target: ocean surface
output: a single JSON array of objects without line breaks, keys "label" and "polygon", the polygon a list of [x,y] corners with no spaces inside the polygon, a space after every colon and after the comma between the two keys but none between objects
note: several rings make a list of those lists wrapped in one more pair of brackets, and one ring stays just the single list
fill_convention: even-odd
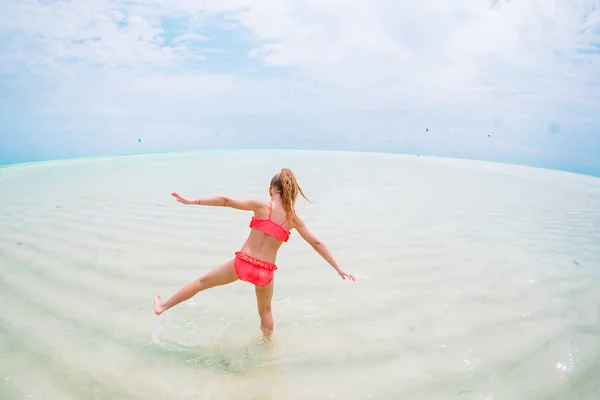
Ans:
[{"label": "ocean surface", "polygon": [[[421,156],[299,151],[215,151],[207,152],[67,160],[0,167],[0,399],[140,399],[291,400],[324,399],[597,400],[600,392],[600,178],[519,166]],[[247,236],[251,213],[229,209],[179,205],[169,194],[174,190],[187,197],[220,195],[268,199],[268,181],[283,167],[291,167],[312,204],[297,203],[299,213],[347,271],[356,275],[357,282],[344,281],[294,232],[279,254],[273,303],[276,330],[271,345],[262,344],[253,286],[242,282],[211,289],[157,317],[153,312],[153,294],[167,298],[186,283],[232,258]]]}]

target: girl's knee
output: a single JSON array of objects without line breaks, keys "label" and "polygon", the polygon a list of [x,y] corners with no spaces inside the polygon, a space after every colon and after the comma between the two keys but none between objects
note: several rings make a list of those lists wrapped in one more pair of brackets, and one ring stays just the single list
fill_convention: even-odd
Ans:
[{"label": "girl's knee", "polygon": [[214,270],[206,273],[199,277],[196,281],[197,285],[202,289],[205,289],[210,288],[217,285],[218,281],[217,277],[215,276],[214,271]]},{"label": "girl's knee", "polygon": [[199,291],[200,290],[201,290],[209,288],[211,286],[210,281],[210,277],[209,277],[206,275],[196,279],[195,283]]},{"label": "girl's knee", "polygon": [[269,304],[270,305],[259,306],[258,311],[258,312],[261,317],[264,316],[268,315],[272,313],[271,305]]}]

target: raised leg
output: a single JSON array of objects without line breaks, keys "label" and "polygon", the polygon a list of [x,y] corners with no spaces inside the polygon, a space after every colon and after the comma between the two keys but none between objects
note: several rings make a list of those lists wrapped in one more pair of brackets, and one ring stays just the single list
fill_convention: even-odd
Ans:
[{"label": "raised leg", "polygon": [[274,288],[274,278],[267,286],[255,286],[255,291],[257,299],[258,312],[261,320],[261,329],[263,333],[263,339],[269,341],[274,328],[274,324],[271,306]]},{"label": "raised leg", "polygon": [[216,286],[226,285],[239,279],[234,268],[233,260],[231,260],[226,263],[208,272],[199,278],[189,283],[181,289],[165,302],[161,302],[161,298],[157,293],[154,298],[155,308],[155,314],[159,315],[178,304],[191,298],[199,292]]}]

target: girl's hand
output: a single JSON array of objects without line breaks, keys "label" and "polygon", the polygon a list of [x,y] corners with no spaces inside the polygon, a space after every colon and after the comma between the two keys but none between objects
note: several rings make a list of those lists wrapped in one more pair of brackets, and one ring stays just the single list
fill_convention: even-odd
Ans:
[{"label": "girl's hand", "polygon": [[170,194],[177,199],[177,201],[183,204],[189,205],[190,204],[193,202],[179,195],[178,193],[174,192]]},{"label": "girl's hand", "polygon": [[337,271],[341,278],[345,280],[347,278],[352,281],[356,281],[356,278],[351,274],[349,274],[340,269],[340,270]]}]

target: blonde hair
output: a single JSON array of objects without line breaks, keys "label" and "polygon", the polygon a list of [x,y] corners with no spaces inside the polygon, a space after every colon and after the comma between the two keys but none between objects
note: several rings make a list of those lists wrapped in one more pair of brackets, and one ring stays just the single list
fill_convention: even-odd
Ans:
[{"label": "blonde hair", "polygon": [[291,213],[291,219],[295,219],[295,204],[298,193],[308,202],[310,203],[309,199],[305,196],[296,179],[295,176],[291,170],[287,168],[284,168],[273,177],[270,184],[270,187],[280,193],[284,209],[289,216]]}]

